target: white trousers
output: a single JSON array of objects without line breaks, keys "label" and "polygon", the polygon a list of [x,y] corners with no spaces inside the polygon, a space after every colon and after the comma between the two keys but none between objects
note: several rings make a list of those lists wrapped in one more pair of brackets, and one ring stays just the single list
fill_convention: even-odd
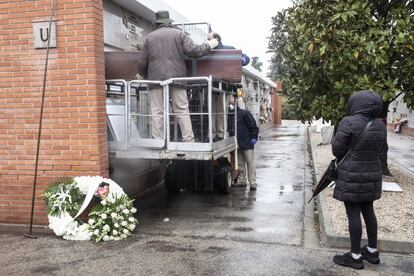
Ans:
[{"label": "white trousers", "polygon": [[[194,142],[194,136],[191,122],[189,112],[187,93],[185,89],[178,88],[174,87],[170,87],[170,96],[172,100],[172,108],[173,112],[176,116],[181,130],[183,142]],[[153,138],[158,139],[164,139],[164,122],[163,118],[164,114],[164,106],[163,99],[162,88],[151,89],[151,103],[152,125],[152,134]]]},{"label": "white trousers", "polygon": [[213,138],[224,138],[226,130],[225,131],[224,118],[223,96],[224,98],[225,96],[225,103],[224,103],[226,108],[228,107],[230,99],[230,97],[231,96],[222,94],[216,95],[216,94],[212,96],[212,126]]},{"label": "white trousers", "polygon": [[252,149],[248,150],[238,150],[238,166],[239,172],[238,183],[245,183],[248,178],[250,185],[256,186],[256,171],[255,162],[254,151],[255,150]]}]

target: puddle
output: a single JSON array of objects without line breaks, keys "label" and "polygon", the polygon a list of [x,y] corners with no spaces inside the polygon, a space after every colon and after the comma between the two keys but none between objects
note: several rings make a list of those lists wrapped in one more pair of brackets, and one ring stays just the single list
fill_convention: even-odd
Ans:
[{"label": "puddle", "polygon": [[254,229],[249,227],[237,227],[233,228],[233,230],[241,232],[250,232],[254,231]]}]

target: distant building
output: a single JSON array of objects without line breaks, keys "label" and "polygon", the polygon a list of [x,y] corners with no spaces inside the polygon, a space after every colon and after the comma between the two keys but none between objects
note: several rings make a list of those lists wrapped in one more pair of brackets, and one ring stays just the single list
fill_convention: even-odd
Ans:
[{"label": "distant building", "polygon": [[280,118],[276,120],[272,114],[282,107],[275,103],[275,98],[279,96],[277,96],[276,88],[276,84],[269,79],[263,75],[263,73],[254,68],[250,65],[243,67],[242,83],[244,95],[243,100],[245,108],[251,112],[256,120],[258,124],[262,124],[272,122],[275,124],[281,124]]},{"label": "distant building", "polygon": [[393,101],[389,106],[388,111],[387,123],[392,127],[392,124],[395,120],[407,118],[408,120],[407,125],[402,127],[401,132],[402,134],[406,134],[412,136],[414,136],[414,114],[413,109],[408,108],[406,104],[405,104],[403,100],[404,94],[401,94],[398,98]]}]

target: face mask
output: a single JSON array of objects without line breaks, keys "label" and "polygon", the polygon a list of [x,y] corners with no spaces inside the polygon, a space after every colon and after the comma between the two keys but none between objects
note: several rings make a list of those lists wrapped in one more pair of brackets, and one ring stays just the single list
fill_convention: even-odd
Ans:
[{"label": "face mask", "polygon": [[229,104],[229,106],[230,110],[234,110],[234,108],[235,108],[233,104]]}]

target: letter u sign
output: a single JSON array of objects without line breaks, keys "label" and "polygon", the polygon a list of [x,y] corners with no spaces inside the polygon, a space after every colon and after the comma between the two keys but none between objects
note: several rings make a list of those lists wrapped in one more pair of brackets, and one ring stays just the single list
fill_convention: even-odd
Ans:
[{"label": "letter u sign", "polygon": [[50,31],[49,30],[49,24],[48,20],[43,22],[37,22],[33,23],[34,45],[36,49],[38,49],[47,48],[47,44],[49,39],[50,39],[50,47],[55,49],[56,45],[56,21],[52,21],[52,23]]},{"label": "letter u sign", "polygon": [[49,28],[46,28],[45,32],[44,29],[45,28],[40,28],[40,37],[43,42],[47,42],[47,41],[49,38]]}]

